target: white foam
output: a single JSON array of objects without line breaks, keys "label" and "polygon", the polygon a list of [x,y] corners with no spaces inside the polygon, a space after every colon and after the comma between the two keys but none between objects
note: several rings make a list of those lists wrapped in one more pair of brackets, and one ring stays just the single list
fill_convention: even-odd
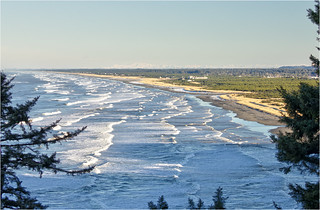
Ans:
[{"label": "white foam", "polygon": [[56,111],[54,112],[50,112],[44,113],[41,115],[47,116],[56,115],[61,113],[61,111]]},{"label": "white foam", "polygon": [[204,121],[204,125],[205,125],[210,122],[212,122],[212,119],[207,119]]},{"label": "white foam", "polygon": [[54,130],[58,131],[56,130],[61,130],[62,127],[59,125],[56,126],[52,129]]},{"label": "white foam", "polygon": [[98,113],[93,113],[95,114],[91,114],[80,117],[76,119],[71,120],[65,123],[63,126],[69,126],[82,120],[83,119],[84,119],[98,115],[100,114]]},{"label": "white foam", "polygon": [[168,123],[163,119],[165,118],[167,117],[165,117],[163,118],[162,117],[161,123],[165,126],[163,127],[169,128],[173,131],[172,135],[178,135],[180,132],[181,131],[174,126],[174,125]]},{"label": "white foam", "polygon": [[143,116],[139,116],[138,119],[141,120],[145,118],[147,116],[145,115],[141,115]]},{"label": "white foam", "polygon": [[127,109],[118,109],[121,111],[126,112],[135,111],[139,111],[139,108],[129,108]]},{"label": "white foam", "polygon": [[[269,191],[272,195],[279,188],[275,195],[281,198],[282,188],[286,187],[285,182],[272,182],[274,178],[265,179],[270,176],[269,169],[262,165],[258,168],[256,162],[238,152],[239,148],[248,151],[248,146],[240,147],[225,144],[241,142],[247,138],[238,135],[246,135],[250,138],[259,140],[264,135],[255,132],[251,135],[251,129],[246,128],[250,133],[236,131],[239,123],[230,123],[231,119],[225,115],[226,111],[211,106],[205,107],[198,103],[194,103],[194,97],[188,96],[183,100],[171,101],[177,94],[145,88],[141,93],[146,95],[146,100],[154,96],[154,101],[143,104],[146,108],[141,113],[135,112],[128,114],[119,111],[120,109],[135,108],[139,101],[134,93],[140,91],[129,86],[124,90],[125,85],[119,82],[115,82],[108,88],[101,83],[102,79],[88,79],[84,77],[70,75],[66,78],[68,87],[75,88],[75,92],[83,91],[98,91],[98,93],[105,93],[112,89],[112,98],[96,103],[82,103],[83,109],[65,106],[62,113],[66,115],[61,122],[61,126],[69,121],[80,121],[83,117],[96,112],[100,113],[99,118],[93,117],[89,118],[88,128],[75,139],[62,145],[57,152],[62,164],[66,164],[68,169],[96,165],[93,173],[102,175],[89,174],[79,177],[62,177],[54,178],[61,183],[58,188],[51,179],[40,185],[35,180],[32,189],[36,194],[44,185],[49,195],[40,197],[44,203],[51,203],[52,208],[89,208],[94,203],[94,208],[118,208],[129,209],[133,207],[142,208],[146,205],[143,200],[147,194],[156,198],[166,188],[167,197],[173,200],[171,208],[184,208],[186,201],[186,195],[196,199],[200,197],[209,200],[213,189],[222,183],[227,195],[236,198],[240,193],[244,199],[238,199],[230,200],[230,208],[246,208],[254,206],[254,202],[250,205],[242,204],[255,199],[265,208],[270,202],[263,200]],[[52,98],[59,99],[70,97],[65,103],[99,98],[103,96],[85,92],[79,95],[63,96],[56,93],[49,96],[49,100]],[[261,152],[260,148],[253,147],[249,154],[255,158],[257,154],[262,156],[267,162],[274,159],[274,154],[265,157],[266,152]],[[42,79],[50,81],[53,85],[56,80],[61,82],[62,75],[53,79],[53,74],[46,74]],[[66,198],[58,200],[60,190],[68,190],[74,193],[62,195]],[[137,195],[137,200],[120,203],[130,195]],[[119,128],[109,121],[127,120],[129,122],[121,124]],[[119,104],[114,104],[114,111],[104,109],[113,102],[118,100]],[[174,126],[182,132],[178,136],[174,136],[175,131]],[[270,185],[261,185],[266,179],[266,183],[275,183],[277,188]],[[210,125],[220,130],[227,129],[221,133],[211,129]],[[279,164],[269,164],[274,172]],[[61,86],[51,86],[51,90],[60,90]],[[43,116],[32,120],[39,121],[47,118]],[[138,121],[138,116],[148,115],[142,120]],[[185,114],[185,116],[175,117],[178,112]],[[149,181],[153,187],[144,188]],[[93,183],[97,186],[97,190],[91,190]],[[210,123],[211,118],[221,124]],[[109,189],[102,194],[98,192],[102,189]],[[71,203],[73,197],[80,198]],[[238,186],[236,193],[233,186]],[[82,86],[74,85],[75,81]],[[169,108],[160,112],[161,108]],[[69,202],[61,203],[63,199]],[[134,99],[128,103],[124,101]],[[166,120],[173,125],[166,124]],[[285,200],[285,204],[292,202]],[[51,112],[46,110],[40,113]],[[245,169],[248,173],[243,175]],[[158,137],[163,133],[163,138]],[[98,104],[110,103],[98,106]],[[251,127],[244,123],[245,127]],[[114,146],[111,152],[107,152]],[[93,202],[85,202],[89,199]],[[39,88],[42,92],[44,87]],[[214,119],[211,112],[215,114]]]},{"label": "white foam", "polygon": [[207,112],[209,114],[208,118],[211,118],[215,115],[211,112],[211,109],[208,109]]},{"label": "white foam", "polygon": [[63,95],[69,95],[71,93],[68,91],[62,91],[60,90],[56,93]]},{"label": "white foam", "polygon": [[84,167],[93,166],[98,160],[99,159],[93,156],[91,156],[87,158],[89,159],[84,163],[82,164]]},{"label": "white foam", "polygon": [[70,106],[78,104],[85,103],[85,101],[78,101],[74,102],[70,102],[65,105]]},{"label": "white foam", "polygon": [[196,127],[188,125],[187,126],[186,124],[184,129],[189,129],[194,131],[191,132],[198,132],[198,129]]},{"label": "white foam", "polygon": [[122,120],[124,120],[128,119],[129,115],[128,115],[121,117]]},{"label": "white foam", "polygon": [[101,152],[102,152],[108,149],[113,143],[112,144],[112,140],[114,136],[114,135],[111,134],[114,129],[113,128],[114,125],[118,125],[124,122],[127,122],[124,120],[122,120],[118,122],[112,122],[108,123],[106,127],[107,129],[102,133],[102,137],[101,138],[103,139],[104,143],[106,146],[101,148],[101,149],[96,150],[94,153],[95,156],[101,156]]},{"label": "white foam", "polygon": [[84,100],[72,102],[67,103],[66,105],[69,106],[80,104],[87,104],[91,105],[93,104],[100,103],[110,98],[111,96],[108,94],[102,94],[103,96],[93,98],[93,99]]},{"label": "white foam", "polygon": [[175,171],[182,172],[179,168],[174,168]]},{"label": "white foam", "polygon": [[184,167],[180,164],[173,164],[163,163],[154,164],[157,165],[155,166],[166,167],[176,167],[180,168]]},{"label": "white foam", "polygon": [[115,106],[112,104],[110,104],[106,107],[104,108],[113,108]]},{"label": "white foam", "polygon": [[56,99],[52,99],[52,101],[68,101],[70,99],[68,98],[60,98]]},{"label": "white foam", "polygon": [[175,105],[173,104],[179,100],[180,99],[176,98],[175,99],[166,103],[166,107],[167,106],[171,109],[177,109],[179,108]]},{"label": "white foam", "polygon": [[172,137],[171,139],[173,144],[177,144],[176,137]]},{"label": "white foam", "polygon": [[100,168],[96,167],[95,167],[92,172],[96,174],[100,174],[101,172]]},{"label": "white foam", "polygon": [[45,118],[42,117],[38,117],[30,120],[33,122],[36,122],[41,121]]},{"label": "white foam", "polygon": [[[233,144],[241,144],[244,142],[236,142],[230,139],[223,137],[222,138],[223,133],[218,131],[214,131],[217,133],[212,135],[214,136],[213,137],[215,138],[223,141],[226,142]],[[211,138],[210,136],[209,138]]]},{"label": "white foam", "polygon": [[[91,153],[91,155],[87,156],[86,155],[85,161],[82,165],[86,167],[95,165],[99,160],[100,155],[101,157],[101,152],[105,151],[113,144],[112,141],[112,140],[114,136],[115,135],[111,134],[113,130],[113,126],[116,125],[117,125],[127,121],[124,120],[120,120],[122,121],[115,122],[111,122],[107,123],[106,128],[100,135],[100,137],[95,141],[90,143],[93,143],[91,149],[89,145],[87,145],[87,152]],[[95,173],[101,173],[101,167],[100,167],[93,171]]]},{"label": "white foam", "polygon": [[63,85],[59,84],[53,84],[49,82],[50,83],[45,84],[39,87],[44,87],[45,89],[43,90],[47,93],[54,93],[59,94],[66,95],[70,94],[70,91],[62,90],[61,90],[63,87]]}]

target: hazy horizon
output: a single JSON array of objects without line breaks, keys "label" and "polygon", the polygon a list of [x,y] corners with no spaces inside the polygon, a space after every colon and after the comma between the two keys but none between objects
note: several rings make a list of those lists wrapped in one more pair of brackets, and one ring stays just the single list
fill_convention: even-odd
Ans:
[{"label": "hazy horizon", "polygon": [[287,68],[315,68],[311,66],[313,65],[305,65],[291,66],[285,65],[287,66],[271,67],[210,67],[188,67],[177,67],[159,68],[155,68],[157,67],[151,68],[146,68],[148,67],[142,68],[124,68],[126,67],[120,68],[113,68],[109,67],[103,68],[84,68],[86,67],[80,68],[71,68],[73,67],[67,68],[52,68],[48,67],[44,68],[11,68],[1,69],[4,70],[150,70],[164,70],[177,69],[175,70],[182,69],[191,69],[189,70],[197,69],[201,70],[202,69],[207,69],[211,70],[220,69],[268,69]]},{"label": "hazy horizon", "polygon": [[35,2],[27,1],[1,1],[1,33],[2,37],[1,48],[1,69],[105,69],[141,69],[196,68],[271,68],[283,66],[310,66],[309,55],[316,54],[316,28],[307,17],[307,9],[314,8],[314,1],[262,1],[207,1],[201,2],[179,1],[168,1],[164,2],[144,1],[115,2],[105,1],[72,1],[68,2],[56,1]]}]

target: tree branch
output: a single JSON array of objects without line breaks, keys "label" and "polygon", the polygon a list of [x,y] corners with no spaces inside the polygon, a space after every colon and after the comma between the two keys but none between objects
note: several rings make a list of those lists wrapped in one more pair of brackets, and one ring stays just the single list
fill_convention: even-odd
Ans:
[{"label": "tree branch", "polygon": [[53,144],[59,142],[63,140],[66,140],[72,138],[76,136],[87,128],[86,126],[81,129],[79,129],[72,133],[68,132],[62,136],[60,136],[54,135],[54,139],[50,140],[46,140],[37,142],[33,142],[20,144],[9,144],[1,145],[1,146],[6,148],[7,147],[16,147],[31,146],[40,145],[45,144],[43,145]]}]

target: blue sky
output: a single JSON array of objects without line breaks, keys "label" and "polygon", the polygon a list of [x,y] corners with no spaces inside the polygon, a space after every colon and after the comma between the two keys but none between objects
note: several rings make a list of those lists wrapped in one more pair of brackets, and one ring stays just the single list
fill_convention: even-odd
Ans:
[{"label": "blue sky", "polygon": [[316,55],[316,28],[306,16],[308,7],[314,9],[314,1],[223,1],[168,1],[164,2],[148,1],[44,1],[1,1],[1,68],[111,68],[142,67],[146,68],[195,67],[273,67],[285,65],[311,65],[308,58],[310,54]]}]

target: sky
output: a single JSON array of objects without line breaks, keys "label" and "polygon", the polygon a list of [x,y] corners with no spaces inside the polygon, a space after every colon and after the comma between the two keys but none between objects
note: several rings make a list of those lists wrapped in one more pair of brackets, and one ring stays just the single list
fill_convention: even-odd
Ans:
[{"label": "sky", "polygon": [[1,1],[1,69],[20,68],[155,68],[196,68],[271,67],[301,65],[311,65],[308,57],[312,54],[317,55],[316,27],[307,17],[307,9],[314,9],[314,1],[178,1],[98,1]]}]

